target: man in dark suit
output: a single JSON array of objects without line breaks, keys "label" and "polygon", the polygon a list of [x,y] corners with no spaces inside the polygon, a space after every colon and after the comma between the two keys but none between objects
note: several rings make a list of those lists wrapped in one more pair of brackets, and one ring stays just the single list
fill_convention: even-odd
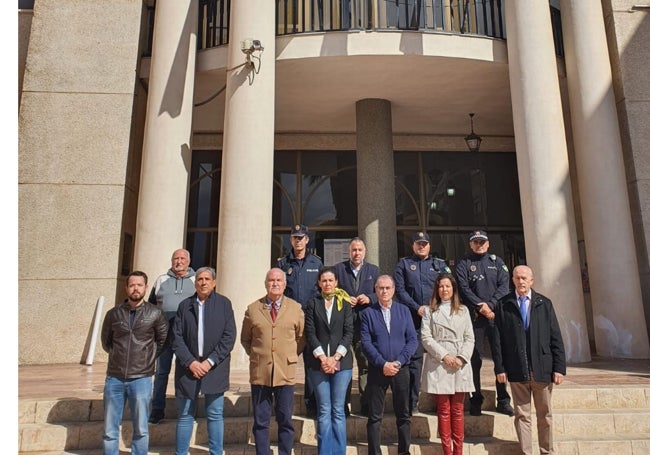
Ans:
[{"label": "man in dark suit", "polygon": [[554,454],[553,448],[551,396],[554,385],[561,385],[566,374],[566,364],[564,346],[558,322],[551,300],[533,290],[533,272],[528,266],[520,265],[513,269],[513,280],[515,291],[500,299],[495,310],[494,365],[497,381],[503,383],[510,382],[515,410],[515,426],[522,453],[529,455],[533,454],[533,443],[531,433],[531,396],[535,406],[540,453]]},{"label": "man in dark suit", "polygon": [[[354,333],[352,348],[357,363],[358,375],[358,386],[360,397],[361,415],[368,416],[368,406],[365,391],[367,383],[368,364],[362,350],[360,336],[360,314],[369,307],[371,303],[377,300],[374,288],[376,281],[380,274],[380,270],[376,265],[365,262],[366,247],[364,241],[357,236],[349,242],[349,260],[341,262],[335,265],[339,287],[349,293],[351,305],[354,311]],[[351,382],[346,395],[346,414],[350,413],[349,409],[351,390]]]},{"label": "man in dark suit", "polygon": [[177,401],[178,413],[176,432],[176,455],[188,454],[193,428],[199,390],[205,395],[205,406],[210,454],[222,454],[224,429],[223,418],[224,393],[229,387],[229,378],[231,354],[236,338],[236,325],[230,300],[214,291],[216,284],[216,271],[208,266],[197,269],[195,280],[196,293],[180,303],[174,322],[174,335],[173,346],[176,357],[175,380],[175,393]]},{"label": "man in dark suit", "polygon": [[368,451],[369,455],[380,455],[380,435],[386,390],[390,385],[393,397],[393,403],[398,435],[398,455],[408,454],[410,445],[409,372],[408,364],[418,345],[418,339],[409,310],[406,306],[392,302],[395,291],[395,283],[390,275],[382,275],[377,280],[375,287],[378,301],[361,314],[361,343],[369,364],[368,381],[366,392],[369,408],[367,427]]}]

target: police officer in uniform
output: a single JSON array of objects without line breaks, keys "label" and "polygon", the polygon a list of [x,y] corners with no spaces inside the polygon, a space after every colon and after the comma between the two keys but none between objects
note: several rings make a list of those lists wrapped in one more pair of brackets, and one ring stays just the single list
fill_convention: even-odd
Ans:
[{"label": "police officer in uniform", "polygon": [[[287,284],[284,295],[300,303],[304,311],[307,302],[321,293],[317,283],[319,270],[324,266],[319,257],[306,251],[309,240],[309,231],[307,226],[300,224],[292,226],[290,240],[292,247],[292,251],[284,257],[278,258],[276,266],[285,272]],[[308,416],[316,417],[316,402],[312,386],[305,374],[305,404]],[[306,355],[303,354],[303,361]]]},{"label": "police officer in uniform", "polygon": [[[483,398],[481,391],[480,370],[482,364],[482,350],[486,334],[492,348],[492,338],[494,330],[494,310],[498,300],[508,294],[510,281],[508,268],[500,257],[493,254],[488,254],[489,244],[487,233],[481,230],[476,230],[469,235],[469,244],[472,252],[460,260],[456,267],[456,273],[460,296],[463,304],[467,306],[473,319],[473,325],[475,337],[475,345],[471,361],[475,390],[470,399],[470,415],[480,416]],[[511,416],[515,414],[510,402],[510,396],[506,389],[506,384],[496,382],[497,398],[497,412]]]},{"label": "police officer in uniform", "polygon": [[[412,247],[413,255],[400,259],[394,271],[394,278],[396,291],[394,299],[409,308],[419,340],[422,315],[425,309],[429,304],[433,291],[434,283],[439,273],[452,273],[444,260],[430,255],[430,239],[428,233],[420,231],[414,234]],[[417,349],[409,364],[410,388],[410,400],[409,407],[411,415],[417,411],[424,349],[420,341],[419,341]]]}]

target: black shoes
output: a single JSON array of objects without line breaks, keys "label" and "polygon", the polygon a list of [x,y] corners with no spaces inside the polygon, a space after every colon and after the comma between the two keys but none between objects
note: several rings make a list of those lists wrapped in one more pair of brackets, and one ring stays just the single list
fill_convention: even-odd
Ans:
[{"label": "black shoes", "polygon": [[152,424],[158,424],[164,417],[164,411],[162,410],[152,410],[151,414],[149,418],[148,422]]},{"label": "black shoes", "polygon": [[481,408],[481,404],[475,403],[470,403],[470,415],[475,416],[481,416],[482,414]]},{"label": "black shoes", "polygon": [[509,403],[505,403],[501,404],[498,404],[496,408],[496,412],[506,415],[510,416],[514,416],[514,411],[512,407]]}]

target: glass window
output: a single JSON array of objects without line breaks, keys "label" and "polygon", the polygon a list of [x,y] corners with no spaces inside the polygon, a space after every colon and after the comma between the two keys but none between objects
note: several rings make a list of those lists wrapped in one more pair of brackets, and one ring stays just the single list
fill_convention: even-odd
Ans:
[{"label": "glass window", "polygon": [[217,231],[220,202],[221,170],[221,151],[195,151],[192,155],[192,166],[190,174],[190,184],[189,193],[186,248],[190,251],[193,269],[204,266],[214,266],[216,262]]}]

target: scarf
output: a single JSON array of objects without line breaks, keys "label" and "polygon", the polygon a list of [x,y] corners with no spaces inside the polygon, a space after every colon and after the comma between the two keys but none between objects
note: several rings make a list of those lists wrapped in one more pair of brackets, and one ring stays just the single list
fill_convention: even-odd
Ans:
[{"label": "scarf", "polygon": [[343,301],[350,302],[350,297],[348,293],[344,290],[337,287],[334,290],[334,292],[328,294],[321,292],[322,297],[326,300],[330,300],[333,297],[337,297],[337,310],[341,312],[343,305]]}]

